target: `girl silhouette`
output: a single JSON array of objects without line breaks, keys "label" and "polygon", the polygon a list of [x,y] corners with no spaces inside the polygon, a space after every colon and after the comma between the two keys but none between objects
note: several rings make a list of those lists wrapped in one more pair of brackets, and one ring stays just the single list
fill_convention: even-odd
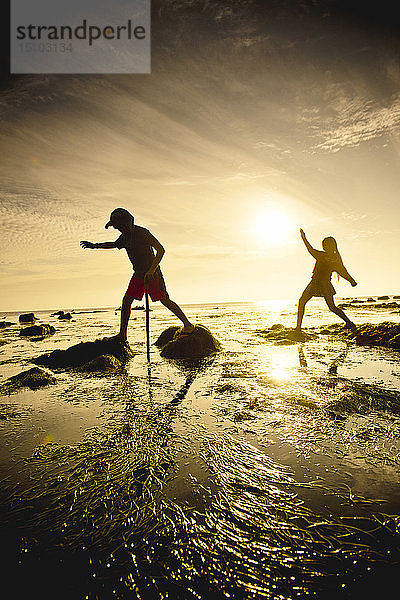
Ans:
[{"label": "girl silhouette", "polygon": [[343,320],[346,328],[356,329],[356,325],[349,319],[343,311],[335,305],[333,297],[336,292],[331,282],[332,273],[335,272],[351,283],[352,287],[357,285],[356,281],[352,278],[344,266],[342,259],[338,250],[336,240],[332,237],[327,237],[323,239],[322,244],[323,251],[315,250],[308,241],[302,228],[300,232],[303,241],[308,251],[316,260],[312,276],[311,281],[304,290],[300,298],[298,303],[297,324],[295,330],[300,332],[306,303],[315,296],[324,298],[329,309]]}]

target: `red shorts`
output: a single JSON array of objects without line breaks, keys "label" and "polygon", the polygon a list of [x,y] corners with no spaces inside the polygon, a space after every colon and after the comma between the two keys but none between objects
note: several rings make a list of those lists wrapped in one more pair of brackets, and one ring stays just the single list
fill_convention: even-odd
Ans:
[{"label": "red shorts", "polygon": [[[164,300],[168,298],[168,294],[167,294],[164,280],[161,274],[160,275],[156,275],[149,280],[148,285],[148,292],[152,301]],[[139,300],[143,298],[145,290],[144,284],[144,280],[133,275],[128,285],[125,295],[133,298]]]}]

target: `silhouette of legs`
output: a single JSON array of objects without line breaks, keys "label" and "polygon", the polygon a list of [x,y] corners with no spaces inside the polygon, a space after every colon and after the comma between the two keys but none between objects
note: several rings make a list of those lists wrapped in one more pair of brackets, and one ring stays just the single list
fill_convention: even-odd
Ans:
[{"label": "silhouette of legs", "polygon": [[134,299],[133,297],[125,295],[122,302],[121,309],[120,330],[119,334],[115,337],[123,341],[127,341],[127,327],[131,312],[131,306]]},{"label": "silhouette of legs", "polygon": [[298,302],[297,322],[295,330],[297,331],[301,331],[302,322],[306,303],[312,298],[312,294],[306,288],[303,292]]},{"label": "silhouette of legs", "polygon": [[[133,296],[125,295],[122,301],[121,310],[120,329],[119,333],[114,338],[124,341],[127,341],[127,329],[129,320],[131,313],[131,306],[134,299]],[[183,322],[183,333],[191,333],[194,331],[195,327],[188,319],[178,304],[169,298],[160,301],[165,306]]]},{"label": "silhouette of legs", "polygon": [[182,310],[177,303],[172,300],[168,297],[160,302],[169,309],[176,316],[181,320],[184,326],[183,329],[183,333],[192,333],[195,327],[187,318]]},{"label": "silhouette of legs", "polygon": [[343,310],[337,307],[334,302],[333,295],[329,295],[324,297],[329,310],[338,316],[344,321],[345,321],[347,327],[352,328],[356,328],[356,326],[346,315]]}]

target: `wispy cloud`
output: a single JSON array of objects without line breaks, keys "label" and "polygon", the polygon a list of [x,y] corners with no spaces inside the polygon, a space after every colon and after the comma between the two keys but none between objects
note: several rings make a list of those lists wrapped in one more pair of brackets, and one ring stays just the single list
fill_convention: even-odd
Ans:
[{"label": "wispy cloud", "polygon": [[355,147],[370,140],[399,133],[400,129],[400,95],[396,95],[386,106],[379,106],[375,101],[365,100],[351,101],[341,107],[336,119],[332,119],[328,126],[324,128],[321,122],[321,141],[315,145],[314,149],[336,152],[345,147]]}]

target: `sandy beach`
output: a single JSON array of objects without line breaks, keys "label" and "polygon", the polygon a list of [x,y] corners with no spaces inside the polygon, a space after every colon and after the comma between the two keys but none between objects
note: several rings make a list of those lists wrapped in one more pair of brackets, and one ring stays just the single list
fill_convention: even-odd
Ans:
[{"label": "sandy beach", "polygon": [[[55,333],[40,340],[20,336],[19,313],[3,314],[10,324],[1,330],[1,458],[3,537],[7,542],[10,573],[20,594],[40,589],[52,573],[62,581],[57,598],[290,598],[371,597],[371,582],[387,585],[396,579],[400,512],[400,416],[399,351],[392,348],[360,345],[338,333],[337,320],[317,298],[310,303],[304,324],[308,339],[302,343],[265,335],[273,325],[295,326],[294,302],[233,303],[186,306],[186,311],[195,322],[209,328],[222,345],[221,351],[197,363],[163,359],[154,343],[161,332],[177,321],[156,304],[151,313],[151,363],[146,362],[144,311],[133,312],[128,343],[135,354],[120,373],[90,373],[69,369],[44,369],[56,380],[41,389],[22,388],[5,392],[7,379],[33,367],[32,360],[43,353],[111,335],[116,331],[120,312],[111,309],[71,309],[72,320],[61,321],[49,311],[36,312],[37,323],[54,325]],[[400,305],[391,295],[388,301],[347,300],[347,313],[357,323],[400,323]]]}]

